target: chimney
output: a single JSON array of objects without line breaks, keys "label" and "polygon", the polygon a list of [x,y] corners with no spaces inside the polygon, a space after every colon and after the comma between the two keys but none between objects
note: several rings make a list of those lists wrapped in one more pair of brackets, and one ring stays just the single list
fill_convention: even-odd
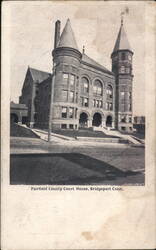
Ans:
[{"label": "chimney", "polygon": [[57,46],[60,38],[60,30],[61,24],[60,20],[57,20],[55,24],[55,31],[54,44],[54,50]]}]

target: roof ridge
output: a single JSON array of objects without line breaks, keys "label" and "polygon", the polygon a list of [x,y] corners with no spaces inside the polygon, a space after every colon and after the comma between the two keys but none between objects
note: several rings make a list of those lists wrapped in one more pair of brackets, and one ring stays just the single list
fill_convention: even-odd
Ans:
[{"label": "roof ridge", "polygon": [[37,69],[33,68],[29,66],[28,68],[31,70],[31,69],[36,71],[45,73],[49,74],[53,74],[51,73],[50,72]]},{"label": "roof ridge", "polygon": [[[86,54],[82,54],[82,61],[91,65],[99,68],[102,69],[107,72],[113,74],[113,72],[109,70],[105,67],[93,59],[87,55]],[[83,56],[87,57],[90,61],[91,59],[91,62],[85,61],[85,57],[84,59]]]}]

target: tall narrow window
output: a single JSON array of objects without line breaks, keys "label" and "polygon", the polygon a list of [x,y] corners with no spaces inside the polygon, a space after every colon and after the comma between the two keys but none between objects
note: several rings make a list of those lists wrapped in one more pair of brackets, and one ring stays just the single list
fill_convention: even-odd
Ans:
[{"label": "tall narrow window", "polygon": [[66,90],[62,90],[62,101],[67,101],[67,95],[68,91]]},{"label": "tall narrow window", "polygon": [[72,108],[69,108],[69,118],[73,118],[74,116],[74,108],[70,107]]},{"label": "tall narrow window", "polygon": [[108,85],[107,89],[106,90],[107,98],[112,98],[113,96],[113,89],[111,85]]},{"label": "tall narrow window", "polygon": [[121,55],[121,60],[125,60],[126,58],[125,57],[125,53],[123,51]]},{"label": "tall narrow window", "polygon": [[82,85],[83,91],[84,93],[88,93],[89,91],[89,83],[87,78],[83,77],[82,80]]},{"label": "tall narrow window", "polygon": [[70,102],[74,102],[74,93],[75,92],[71,91],[69,93],[69,100]]},{"label": "tall narrow window", "polygon": [[93,107],[96,107],[96,100],[94,98],[93,103]]},{"label": "tall narrow window", "polygon": [[75,80],[75,76],[74,75],[70,75],[70,86],[73,87],[74,87]]},{"label": "tall narrow window", "polygon": [[132,109],[132,107],[130,103],[128,106],[128,110],[131,111]]},{"label": "tall narrow window", "polygon": [[93,87],[93,91],[94,95],[102,95],[102,84],[99,80],[95,80],[94,83]]},{"label": "tall narrow window", "polygon": [[68,82],[69,75],[65,73],[63,75],[63,84],[67,86]]},{"label": "tall narrow window", "polygon": [[62,107],[62,118],[67,118],[67,107]]},{"label": "tall narrow window", "polygon": [[83,105],[83,97],[80,97],[80,101],[82,107]]},{"label": "tall narrow window", "polygon": [[88,98],[84,98],[84,106],[87,107],[88,107]]},{"label": "tall narrow window", "polygon": [[102,108],[102,101],[100,99],[99,103],[99,107]]},{"label": "tall narrow window", "polygon": [[131,92],[128,92],[128,97],[131,101],[132,94],[131,96]]},{"label": "tall narrow window", "polygon": [[76,93],[76,103],[78,103],[78,93]]}]

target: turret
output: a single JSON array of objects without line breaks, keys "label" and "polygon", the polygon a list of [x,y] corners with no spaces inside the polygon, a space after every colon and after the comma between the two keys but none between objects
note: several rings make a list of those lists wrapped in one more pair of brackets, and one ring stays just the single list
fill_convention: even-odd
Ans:
[{"label": "turret", "polygon": [[53,127],[58,129],[62,128],[69,128],[68,120],[70,119],[75,129],[77,126],[77,120],[76,113],[77,111],[75,107],[78,102],[78,91],[79,73],[80,63],[82,55],[78,49],[75,37],[69,19],[68,19],[60,37],[58,42],[58,36],[59,38],[58,31],[60,26],[57,23],[56,28],[55,37],[57,41],[55,44],[56,46],[52,52],[53,58],[53,63],[55,71],[54,97],[54,102],[53,109],[54,107],[53,116]]},{"label": "turret", "polygon": [[124,27],[123,23],[123,19],[122,18],[120,28],[111,57],[112,61],[112,71],[113,71],[115,75],[116,87],[116,102],[115,106],[116,120],[116,128],[119,130],[128,132],[132,132],[133,128],[132,127],[132,82],[133,78],[132,71],[132,60],[133,52],[130,46]]}]

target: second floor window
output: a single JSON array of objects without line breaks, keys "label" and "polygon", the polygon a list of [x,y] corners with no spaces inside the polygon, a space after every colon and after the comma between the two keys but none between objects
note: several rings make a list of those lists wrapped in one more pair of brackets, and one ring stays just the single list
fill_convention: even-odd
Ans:
[{"label": "second floor window", "polygon": [[83,103],[85,107],[88,107],[88,98],[84,98],[84,99]]},{"label": "second floor window", "polygon": [[62,107],[62,118],[67,118],[67,107]]},{"label": "second floor window", "polygon": [[110,102],[106,102],[106,110],[113,110],[113,104]]},{"label": "second floor window", "polygon": [[83,106],[88,107],[89,105],[89,99],[84,97],[80,97],[81,102],[81,106]]},{"label": "second floor window", "polygon": [[69,108],[69,118],[73,118],[74,116],[74,108],[70,107],[72,108]]}]

